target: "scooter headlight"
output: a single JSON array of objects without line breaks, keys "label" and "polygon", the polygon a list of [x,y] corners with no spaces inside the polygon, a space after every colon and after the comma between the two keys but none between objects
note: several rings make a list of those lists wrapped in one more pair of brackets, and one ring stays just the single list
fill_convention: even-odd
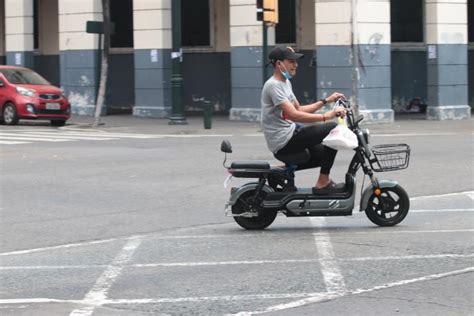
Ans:
[{"label": "scooter headlight", "polygon": [[370,133],[369,129],[364,129],[362,130],[364,139],[367,144],[369,144]]}]

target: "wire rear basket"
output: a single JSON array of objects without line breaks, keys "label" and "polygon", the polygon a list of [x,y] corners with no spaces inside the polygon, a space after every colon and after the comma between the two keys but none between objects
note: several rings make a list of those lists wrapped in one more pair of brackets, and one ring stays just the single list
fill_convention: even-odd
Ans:
[{"label": "wire rear basket", "polygon": [[377,145],[372,147],[372,152],[375,158],[370,160],[373,171],[377,172],[381,172],[399,170],[407,168],[409,163],[410,151],[410,147],[406,144],[385,144],[383,145]]}]

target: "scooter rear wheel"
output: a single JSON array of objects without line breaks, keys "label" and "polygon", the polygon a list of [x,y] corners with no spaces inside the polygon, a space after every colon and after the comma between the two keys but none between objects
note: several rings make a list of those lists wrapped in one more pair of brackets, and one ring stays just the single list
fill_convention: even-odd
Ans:
[{"label": "scooter rear wheel", "polygon": [[[277,215],[277,210],[272,210],[264,209],[254,201],[255,190],[251,190],[242,194],[236,202],[232,209],[232,214],[237,215],[242,214],[247,212],[252,213],[258,213],[258,216],[251,217],[237,216],[233,217],[237,224],[244,228],[248,230],[262,230],[266,228],[273,223]],[[261,195],[257,199],[263,200],[266,193],[261,191]]]},{"label": "scooter rear wheel", "polygon": [[380,196],[376,196],[374,193],[370,196],[368,204],[365,212],[370,221],[379,226],[394,226],[401,222],[406,216],[409,210],[409,197],[405,190],[401,186],[397,185],[396,186],[383,188]]}]

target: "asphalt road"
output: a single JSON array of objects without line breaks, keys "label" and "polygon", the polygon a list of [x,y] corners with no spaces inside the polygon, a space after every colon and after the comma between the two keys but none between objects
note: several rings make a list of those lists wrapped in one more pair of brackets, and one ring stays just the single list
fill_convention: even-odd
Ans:
[{"label": "asphalt road", "polygon": [[[388,228],[375,227],[357,208],[352,217],[312,218],[286,218],[280,215],[270,228],[262,232],[244,231],[222,212],[229,193],[222,185],[226,174],[219,149],[222,138],[228,138],[235,148],[230,160],[272,159],[257,126],[252,124],[216,122],[214,130],[202,131],[196,125],[177,132],[167,126],[153,126],[149,120],[138,126],[112,124],[97,131],[70,126],[65,129],[55,129],[42,124],[25,124],[15,127],[0,126],[0,166],[1,170],[0,191],[0,315],[153,315],[158,314],[211,315],[267,313],[277,315],[471,315],[474,310],[473,272],[474,192],[472,121],[450,122],[406,121],[388,125],[371,126],[373,144],[392,143],[408,143],[412,149],[410,166],[407,170],[378,174],[379,178],[397,180],[411,196],[411,212],[399,226]],[[351,156],[350,152],[340,152],[336,160],[333,177],[341,182]],[[311,170],[297,174],[297,186],[313,186],[316,172]],[[233,179],[233,187],[246,182],[241,179]]]}]

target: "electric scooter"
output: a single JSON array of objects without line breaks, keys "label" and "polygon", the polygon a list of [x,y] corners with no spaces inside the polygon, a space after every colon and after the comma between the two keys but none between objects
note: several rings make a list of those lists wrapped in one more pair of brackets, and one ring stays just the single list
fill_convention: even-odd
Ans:
[{"label": "electric scooter", "polygon": [[223,164],[230,174],[226,183],[233,177],[242,178],[254,178],[258,181],[245,184],[239,187],[232,187],[230,197],[225,207],[226,216],[232,216],[239,226],[249,230],[262,230],[272,224],[279,212],[289,217],[316,216],[347,216],[352,215],[355,203],[356,187],[356,173],[361,169],[370,179],[370,183],[361,195],[360,204],[360,211],[364,211],[369,220],[378,226],[393,226],[399,223],[407,216],[409,209],[409,198],[407,193],[396,181],[388,180],[378,180],[373,173],[404,169],[408,167],[410,154],[410,147],[406,144],[386,144],[369,147],[369,130],[360,128],[359,123],[363,120],[363,116],[356,117],[350,102],[344,99],[336,100],[335,106],[344,106],[347,111],[346,119],[348,128],[354,132],[357,137],[358,145],[354,150],[354,154],[345,177],[344,189],[338,192],[319,194],[314,194],[311,188],[296,188],[294,182],[296,169],[311,158],[308,150],[289,155],[274,155],[277,159],[285,163],[284,167],[272,166],[266,161],[233,161],[230,166],[226,166],[227,154],[232,152],[232,146],[228,140],[224,140],[221,145],[221,151],[225,153],[225,159]]}]

